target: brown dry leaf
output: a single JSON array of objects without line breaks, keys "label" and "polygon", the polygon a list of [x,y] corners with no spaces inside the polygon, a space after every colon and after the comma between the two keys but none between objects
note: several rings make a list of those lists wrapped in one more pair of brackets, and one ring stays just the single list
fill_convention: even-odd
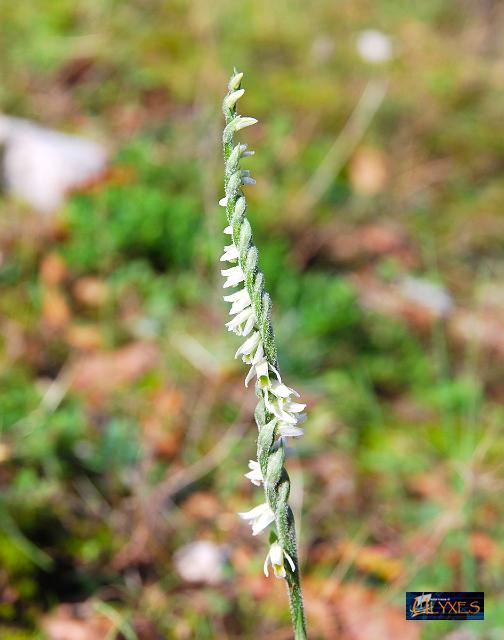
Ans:
[{"label": "brown dry leaf", "polygon": [[89,276],[78,278],[73,287],[73,293],[76,300],[82,304],[94,307],[98,307],[104,304],[108,297],[109,293],[107,284],[100,278]]},{"label": "brown dry leaf", "polygon": [[378,194],[385,188],[388,178],[387,157],[382,151],[374,147],[366,146],[357,150],[349,166],[349,176],[353,189],[358,193],[365,196],[372,196]]},{"label": "brown dry leaf", "polygon": [[74,607],[64,604],[59,606],[54,610],[43,618],[41,626],[49,640],[104,640],[110,632],[113,626],[110,620],[94,612],[91,607],[85,606]]},{"label": "brown dry leaf", "polygon": [[447,506],[453,504],[454,496],[448,479],[445,472],[441,468],[424,473],[416,474],[410,477],[407,481],[408,489],[420,497],[434,502],[443,504]]},{"label": "brown dry leaf", "polygon": [[5,443],[1,442],[0,443],[0,464],[1,464],[9,460],[11,456],[11,449],[9,445]]},{"label": "brown dry leaf", "polygon": [[8,361],[12,362],[20,358],[24,357],[27,346],[23,328],[17,321],[6,319],[0,324],[0,332],[4,341],[4,352]]},{"label": "brown dry leaf", "polygon": [[489,536],[482,532],[474,532],[470,538],[470,548],[473,554],[477,559],[484,560],[502,560],[503,554],[499,544]]},{"label": "brown dry leaf", "polygon": [[180,417],[184,399],[182,394],[175,388],[165,388],[155,393],[150,399],[148,409],[149,413],[141,419],[141,424],[147,442],[152,448],[155,455],[170,457],[174,456],[179,450],[182,437],[180,426]]},{"label": "brown dry leaf", "polygon": [[65,336],[69,345],[76,349],[87,351],[94,351],[103,347],[103,339],[99,329],[96,325],[92,325],[72,324],[67,328]]},{"label": "brown dry leaf", "polygon": [[306,264],[312,257],[321,255],[326,259],[339,263],[358,262],[366,263],[382,256],[392,256],[399,262],[409,268],[415,267],[418,263],[418,258],[410,241],[401,226],[395,223],[377,223],[363,224],[356,227],[342,222],[337,219],[324,225],[306,230],[299,238],[295,253],[296,260],[301,264]]},{"label": "brown dry leaf", "polygon": [[348,584],[338,590],[335,595],[334,604],[344,630],[342,637],[346,640],[420,640],[421,627],[405,620],[404,609],[385,601],[385,597],[372,590],[358,584]]},{"label": "brown dry leaf", "polygon": [[351,279],[357,290],[360,303],[365,307],[371,310],[390,317],[402,319],[418,330],[425,330],[431,327],[434,321],[441,316],[437,311],[428,305],[411,299],[397,286],[393,284],[386,284],[371,276],[356,276]]},{"label": "brown dry leaf", "polygon": [[54,330],[63,329],[70,319],[71,313],[64,294],[55,286],[52,285],[45,288],[42,295],[42,318],[45,325],[48,329]]},{"label": "brown dry leaf", "polygon": [[182,506],[182,509],[185,515],[192,519],[205,520],[213,520],[222,509],[221,505],[213,493],[201,491],[199,491],[190,495],[184,502]]},{"label": "brown dry leaf", "polygon": [[483,312],[464,310],[458,310],[452,317],[449,324],[449,333],[455,341],[465,344],[474,344],[486,351],[491,352],[501,357],[504,357],[504,322],[494,315]]},{"label": "brown dry leaf", "polygon": [[40,277],[41,281],[48,285],[56,285],[61,283],[65,279],[67,272],[67,268],[66,263],[60,255],[56,253],[51,253],[46,256],[43,259],[40,266]]},{"label": "brown dry leaf", "polygon": [[391,553],[387,549],[379,545],[358,546],[352,541],[345,541],[338,545],[338,549],[343,559],[348,559],[361,571],[375,576],[388,582],[395,580],[404,570],[404,564],[400,559],[392,557]]},{"label": "brown dry leaf", "polygon": [[399,228],[386,224],[372,224],[362,225],[356,228],[338,223],[322,230],[328,252],[334,259],[344,261],[367,259],[375,256],[392,255],[400,256],[406,255],[409,250],[406,236]]},{"label": "brown dry leaf", "polygon": [[310,629],[314,636],[329,640],[343,640],[344,636],[341,633],[341,626],[336,609],[328,594],[336,593],[339,588],[339,583],[331,577],[327,578],[323,578],[307,575],[303,581],[303,590],[306,615],[309,621]]},{"label": "brown dry leaf", "polygon": [[134,381],[155,366],[158,356],[158,349],[155,344],[144,341],[140,341],[110,352],[91,354],[83,356],[73,365],[72,386],[75,390],[87,395],[93,401],[100,402],[115,391]]},{"label": "brown dry leaf", "polygon": [[332,503],[336,502],[343,508],[354,501],[356,488],[355,481],[355,471],[350,458],[342,454],[331,452],[314,455],[309,461],[309,465],[314,475],[319,477],[323,483],[327,494],[328,500]]}]

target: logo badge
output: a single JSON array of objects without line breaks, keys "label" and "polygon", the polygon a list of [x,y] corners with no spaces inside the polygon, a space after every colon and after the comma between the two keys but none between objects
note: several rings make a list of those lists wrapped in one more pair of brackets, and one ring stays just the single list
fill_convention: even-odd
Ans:
[{"label": "logo badge", "polygon": [[484,620],[484,592],[406,592],[406,620]]}]

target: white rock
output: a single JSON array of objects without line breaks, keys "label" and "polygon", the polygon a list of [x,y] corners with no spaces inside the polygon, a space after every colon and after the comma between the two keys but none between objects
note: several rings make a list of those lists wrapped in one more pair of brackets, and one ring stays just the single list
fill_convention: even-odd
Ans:
[{"label": "white rock", "polygon": [[444,317],[450,313],[454,305],[453,300],[449,292],[441,285],[428,280],[407,276],[400,281],[399,286],[401,291],[406,298],[427,308],[438,317]]},{"label": "white rock", "polygon": [[210,541],[202,540],[185,545],[177,550],[174,555],[174,561],[175,567],[181,578],[187,582],[201,582],[209,584],[217,584],[223,581],[224,575],[223,569],[226,556],[224,548]]},{"label": "white rock", "polygon": [[40,212],[51,213],[60,207],[69,191],[83,185],[99,175],[106,165],[107,159],[106,151],[101,145],[81,137],[58,132],[42,127],[32,122],[0,114],[0,146],[4,146],[3,161],[3,181],[9,194],[23,201]]},{"label": "white rock", "polygon": [[366,30],[359,33],[357,40],[357,50],[362,59],[371,63],[383,63],[389,61],[393,55],[393,48],[391,40],[387,35],[380,31],[376,30]]}]

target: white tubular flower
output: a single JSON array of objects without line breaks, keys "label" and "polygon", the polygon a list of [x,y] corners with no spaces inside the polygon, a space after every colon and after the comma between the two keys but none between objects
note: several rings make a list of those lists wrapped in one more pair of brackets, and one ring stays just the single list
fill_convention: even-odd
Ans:
[{"label": "white tubular flower", "polygon": [[234,91],[225,98],[225,102],[226,106],[230,109],[232,109],[236,103],[243,95],[245,91],[244,89],[240,89],[235,91]]},{"label": "white tubular flower", "polygon": [[298,427],[290,424],[286,424],[279,422],[278,427],[278,432],[281,437],[300,437],[304,435],[304,429]]},{"label": "white tubular flower", "polygon": [[255,316],[253,311],[250,306],[239,313],[230,321],[226,325],[229,331],[234,331],[237,335],[246,336],[250,333],[255,323]]},{"label": "white tubular flower", "polygon": [[264,503],[247,512],[242,512],[238,513],[239,516],[250,524],[252,528],[252,535],[257,535],[261,532],[274,521],[275,515],[267,503]]},{"label": "white tubular flower", "polygon": [[[256,375],[258,385],[265,390],[269,384],[269,366],[267,361],[264,357],[256,363],[253,361],[252,365],[245,379],[245,385],[247,388],[249,383]],[[258,348],[261,349],[260,353],[262,358],[262,343],[261,342]],[[256,360],[256,356],[254,356],[254,360]]]},{"label": "white tubular flower", "polygon": [[244,74],[241,72],[233,75],[228,84],[228,87],[230,91],[232,91],[236,90],[239,86]]},{"label": "white tubular flower", "polygon": [[231,302],[232,305],[228,315],[233,315],[238,313],[243,310],[251,304],[250,295],[249,297],[248,291],[244,288],[228,296],[224,296],[224,300],[227,302]]},{"label": "white tubular flower", "polygon": [[274,382],[270,388],[271,393],[280,398],[287,398],[291,395],[295,395],[297,398],[300,395],[293,389],[288,387],[284,384],[280,382]]},{"label": "white tubular flower", "polygon": [[253,125],[257,123],[259,121],[255,118],[251,117],[238,116],[235,123],[234,129],[237,131]]},{"label": "white tubular flower", "polygon": [[287,558],[288,561],[292,570],[295,571],[295,565],[289,554],[282,548],[278,542],[274,542],[270,547],[264,563],[264,575],[269,578],[268,565],[270,562],[276,578],[286,578],[286,572],[284,564],[284,558]]},{"label": "white tubular flower", "polygon": [[227,196],[225,196],[219,200],[219,205],[223,207],[227,207],[228,200]]},{"label": "white tubular flower", "polygon": [[228,225],[224,230],[223,232],[228,235],[232,235],[232,229],[231,225]]},{"label": "white tubular flower", "polygon": [[233,245],[229,245],[225,246],[223,255],[221,256],[220,261],[226,261],[230,262],[235,261],[239,258],[239,253],[236,247],[232,244]]},{"label": "white tubular flower", "polygon": [[241,282],[243,282],[245,277],[243,271],[239,265],[228,269],[221,270],[221,274],[227,278],[222,288],[227,288],[235,286]]},{"label": "white tubular flower", "polygon": [[243,475],[250,480],[255,486],[260,486],[263,481],[263,478],[259,462],[252,460],[250,460],[248,464],[250,471]]},{"label": "white tubular flower", "polygon": [[254,331],[252,335],[245,341],[237,351],[234,358],[238,358],[241,354],[242,358],[242,361],[248,364],[251,364],[255,353],[260,343],[260,334],[258,331]]}]

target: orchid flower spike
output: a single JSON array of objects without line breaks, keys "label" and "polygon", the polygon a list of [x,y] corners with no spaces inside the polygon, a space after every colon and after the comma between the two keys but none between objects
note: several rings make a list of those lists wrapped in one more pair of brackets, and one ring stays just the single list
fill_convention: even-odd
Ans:
[{"label": "orchid flower spike", "polygon": [[[228,290],[223,299],[231,305],[229,313],[231,317],[226,324],[227,329],[242,338],[242,343],[235,354],[248,368],[245,378],[245,387],[253,382],[259,401],[254,414],[258,429],[257,460],[249,460],[249,471],[243,475],[255,485],[264,488],[265,502],[247,512],[238,513],[249,524],[255,537],[273,524],[270,534],[270,548],[263,568],[267,576],[270,563],[276,577],[286,579],[288,585],[292,617],[296,640],[306,639],[305,623],[298,565],[294,518],[288,502],[290,480],[284,465],[287,438],[298,438],[305,433],[299,426],[305,419],[305,404],[295,401],[300,395],[282,382],[271,320],[271,300],[264,286],[264,277],[258,265],[258,252],[254,243],[251,225],[247,217],[247,203],[242,188],[256,184],[249,171],[240,166],[241,161],[252,155],[245,144],[233,140],[236,133],[257,123],[256,118],[240,116],[236,107],[245,93],[241,85],[243,73],[235,71],[228,84],[228,92],[224,99],[222,107],[226,123],[223,133],[224,163],[224,194],[219,203],[226,211],[227,225],[224,230],[227,238],[220,261],[229,265],[220,272],[225,278],[223,287]],[[286,571],[285,559],[290,567],[290,571]]]}]

